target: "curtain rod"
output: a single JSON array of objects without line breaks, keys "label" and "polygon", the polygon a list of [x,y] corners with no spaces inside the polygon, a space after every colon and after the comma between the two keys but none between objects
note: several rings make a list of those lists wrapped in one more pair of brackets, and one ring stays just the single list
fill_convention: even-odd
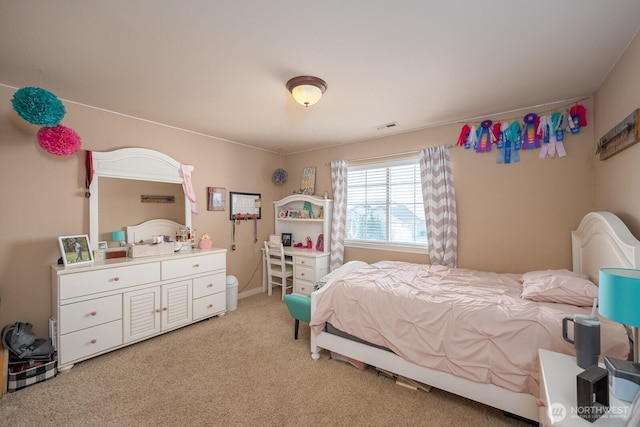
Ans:
[{"label": "curtain rod", "polygon": [[[410,151],[390,154],[353,159],[346,160],[351,163],[365,162],[373,160],[384,159],[405,158],[409,158],[413,156],[418,156],[419,151]],[[449,148],[454,148],[459,146],[454,144],[445,145]],[[325,162],[325,165],[330,165],[332,162]]]}]

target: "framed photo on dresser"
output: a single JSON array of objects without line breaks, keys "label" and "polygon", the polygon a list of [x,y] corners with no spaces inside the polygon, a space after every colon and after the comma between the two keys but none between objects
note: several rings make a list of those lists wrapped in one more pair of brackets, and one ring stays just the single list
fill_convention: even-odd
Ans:
[{"label": "framed photo on dresser", "polygon": [[62,256],[62,260],[65,267],[88,265],[93,263],[94,261],[93,255],[89,241],[88,235],[72,235],[70,236],[62,236],[58,238],[60,248]]}]

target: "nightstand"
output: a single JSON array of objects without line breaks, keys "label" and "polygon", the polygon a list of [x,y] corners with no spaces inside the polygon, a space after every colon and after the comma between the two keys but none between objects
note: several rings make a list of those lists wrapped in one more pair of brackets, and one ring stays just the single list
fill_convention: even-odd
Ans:
[{"label": "nightstand", "polygon": [[620,401],[611,394],[609,396],[609,411],[593,423],[582,418],[578,415],[576,406],[577,398],[576,376],[585,370],[576,365],[575,357],[540,349],[539,353],[540,375],[540,397],[539,401],[540,411],[540,426],[593,426],[597,427],[604,426],[625,426],[627,419],[630,415],[630,403]]}]

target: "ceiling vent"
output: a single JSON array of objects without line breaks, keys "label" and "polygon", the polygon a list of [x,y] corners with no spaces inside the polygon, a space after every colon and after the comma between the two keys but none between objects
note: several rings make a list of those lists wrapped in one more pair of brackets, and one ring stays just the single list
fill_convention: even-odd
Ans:
[{"label": "ceiling vent", "polygon": [[397,126],[397,122],[392,122],[385,124],[377,126],[376,125],[376,130],[378,130],[378,131],[387,129],[392,128]]}]

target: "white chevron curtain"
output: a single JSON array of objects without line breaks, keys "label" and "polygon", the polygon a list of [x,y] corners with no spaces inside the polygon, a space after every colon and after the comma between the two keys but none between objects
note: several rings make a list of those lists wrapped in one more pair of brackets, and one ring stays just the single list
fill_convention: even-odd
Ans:
[{"label": "white chevron curtain", "polygon": [[455,193],[449,150],[448,146],[429,147],[419,151],[422,190],[426,221],[428,244],[430,263],[452,267],[457,267],[457,221]]},{"label": "white chevron curtain", "polygon": [[348,162],[344,160],[331,162],[331,171],[333,194],[334,199],[332,216],[331,231],[330,260],[330,272],[343,265],[344,255],[344,246],[347,206],[347,178]]}]

